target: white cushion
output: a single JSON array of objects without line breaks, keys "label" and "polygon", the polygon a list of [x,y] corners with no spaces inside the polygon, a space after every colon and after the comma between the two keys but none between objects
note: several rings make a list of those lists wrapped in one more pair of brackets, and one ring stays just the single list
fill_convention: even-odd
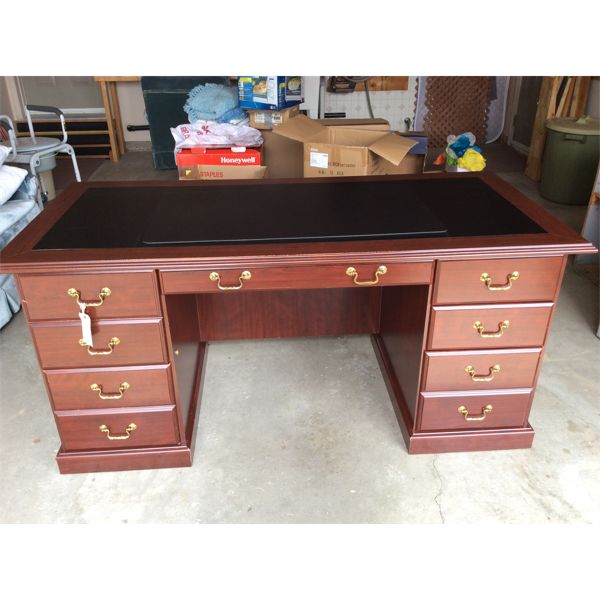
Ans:
[{"label": "white cushion", "polygon": [[4,162],[6,158],[11,151],[10,147],[3,144],[0,144],[0,167]]},{"label": "white cushion", "polygon": [[0,205],[2,205],[10,199],[19,187],[27,175],[27,170],[7,165],[2,165],[0,168]]}]

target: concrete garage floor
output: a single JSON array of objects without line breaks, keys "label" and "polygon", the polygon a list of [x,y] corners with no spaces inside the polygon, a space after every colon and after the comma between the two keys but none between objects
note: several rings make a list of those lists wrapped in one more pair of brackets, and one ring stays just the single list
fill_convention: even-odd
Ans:
[{"label": "concrete garage floor", "polygon": [[[557,523],[600,523],[600,341],[594,334],[598,324],[598,286],[593,277],[569,264],[558,303],[530,420],[537,433],[532,450],[408,456],[371,345],[367,336],[213,343],[209,349],[194,463],[192,468],[60,476],[53,458],[59,441],[29,334],[21,312],[0,334],[0,452],[0,522],[9,523]],[[153,171],[147,157],[133,153],[116,165],[102,164],[92,179],[151,178]],[[537,193],[536,186],[517,171],[501,175],[579,231],[585,209],[545,203]]]}]

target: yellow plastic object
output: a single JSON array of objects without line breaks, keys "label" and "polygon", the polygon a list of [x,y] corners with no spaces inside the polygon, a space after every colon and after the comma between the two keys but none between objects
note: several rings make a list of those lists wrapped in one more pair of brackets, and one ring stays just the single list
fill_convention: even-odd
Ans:
[{"label": "yellow plastic object", "polygon": [[462,168],[467,169],[470,171],[480,171],[484,169],[486,165],[485,159],[480,153],[473,149],[467,149],[463,156],[458,159],[458,166]]}]

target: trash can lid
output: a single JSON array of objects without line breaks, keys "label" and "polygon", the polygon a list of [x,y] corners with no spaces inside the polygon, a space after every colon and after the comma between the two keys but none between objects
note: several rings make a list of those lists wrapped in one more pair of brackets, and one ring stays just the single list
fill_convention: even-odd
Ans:
[{"label": "trash can lid", "polygon": [[557,118],[546,121],[546,126],[548,129],[564,133],[583,135],[600,135],[600,120],[598,119],[587,116],[583,116],[578,119],[574,118]]}]

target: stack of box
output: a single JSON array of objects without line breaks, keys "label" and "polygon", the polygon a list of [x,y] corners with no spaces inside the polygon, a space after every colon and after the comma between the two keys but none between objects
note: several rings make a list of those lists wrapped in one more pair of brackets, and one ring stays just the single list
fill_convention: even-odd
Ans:
[{"label": "stack of box", "polygon": [[[239,76],[238,83],[239,107],[249,112],[250,127],[263,130],[270,130],[298,115],[299,107],[303,100],[302,78],[298,76]],[[264,177],[267,167],[263,165],[261,149],[251,148],[212,148],[194,147],[176,151],[176,161],[180,180],[215,179],[240,179]]]},{"label": "stack of box", "polygon": [[298,76],[239,76],[238,81],[239,107],[249,112],[250,126],[263,130],[270,130],[296,116],[299,112],[299,106],[303,101],[303,92],[302,77]]}]

